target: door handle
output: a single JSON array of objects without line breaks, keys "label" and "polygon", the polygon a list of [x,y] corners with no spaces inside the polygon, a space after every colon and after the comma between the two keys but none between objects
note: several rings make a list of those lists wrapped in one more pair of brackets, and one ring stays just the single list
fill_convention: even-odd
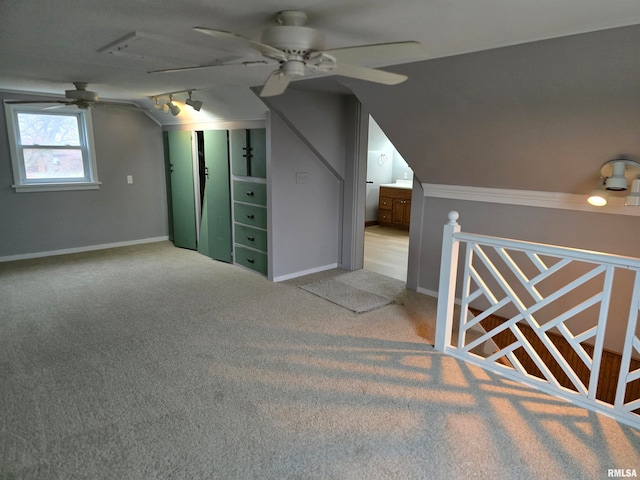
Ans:
[{"label": "door handle", "polygon": [[247,240],[248,240],[252,242],[255,241],[255,237],[249,237],[248,235]]},{"label": "door handle", "polygon": [[249,214],[245,216],[249,219],[254,219],[254,215],[253,214]]},{"label": "door handle", "polygon": [[247,190],[246,195],[252,197],[254,196],[254,192],[252,191],[248,191]]}]

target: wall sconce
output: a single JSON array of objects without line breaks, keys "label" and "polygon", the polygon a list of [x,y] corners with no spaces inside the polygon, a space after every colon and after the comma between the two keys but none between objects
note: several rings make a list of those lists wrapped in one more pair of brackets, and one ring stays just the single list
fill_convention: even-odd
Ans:
[{"label": "wall sconce", "polygon": [[169,96],[170,101],[166,104],[169,109],[169,110],[173,116],[177,116],[180,112],[181,111],[179,107],[173,103],[173,94]]},{"label": "wall sconce", "polygon": [[200,111],[201,107],[202,107],[203,103],[202,101],[194,100],[193,101],[191,97],[192,95],[192,91],[188,91],[188,98],[185,102],[186,104],[190,106],[196,111]]},{"label": "wall sconce", "polygon": [[605,188],[605,179],[601,179],[601,182],[598,188],[594,189],[589,196],[587,200],[589,204],[600,207],[601,206],[605,206],[608,202],[609,194]]},{"label": "wall sconce", "polygon": [[630,206],[640,206],[640,163],[635,161],[623,158],[617,158],[604,163],[601,168],[601,184],[598,189],[594,190],[588,198],[588,203],[595,206],[603,206],[607,204],[609,195],[607,191],[617,191],[619,192],[628,190],[629,184],[631,184],[631,191],[625,199],[625,205]]}]

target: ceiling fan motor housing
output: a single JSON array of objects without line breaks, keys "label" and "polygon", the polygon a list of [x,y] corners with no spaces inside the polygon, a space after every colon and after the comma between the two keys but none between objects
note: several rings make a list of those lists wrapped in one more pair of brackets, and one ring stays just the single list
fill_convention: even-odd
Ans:
[{"label": "ceiling fan motor housing", "polygon": [[284,25],[267,28],[263,33],[260,42],[271,46],[293,55],[305,55],[313,51],[320,51],[324,50],[325,41],[323,32],[307,27],[301,26],[295,26]]},{"label": "ceiling fan motor housing", "polygon": [[75,89],[73,90],[66,90],[65,95],[67,99],[84,101],[87,102],[98,102],[98,96],[96,92],[85,90],[81,90]]}]

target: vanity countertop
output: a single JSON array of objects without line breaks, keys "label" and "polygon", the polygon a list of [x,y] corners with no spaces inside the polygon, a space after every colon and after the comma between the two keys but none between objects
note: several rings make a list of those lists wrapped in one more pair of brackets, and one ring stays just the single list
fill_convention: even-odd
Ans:
[{"label": "vanity countertop", "polygon": [[381,184],[380,187],[397,188],[401,189],[412,190],[412,184],[410,183],[391,183],[387,184]]}]

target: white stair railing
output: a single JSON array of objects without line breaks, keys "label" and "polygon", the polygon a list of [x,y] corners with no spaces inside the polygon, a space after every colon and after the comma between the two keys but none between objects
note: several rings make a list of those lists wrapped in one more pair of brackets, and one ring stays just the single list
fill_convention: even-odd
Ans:
[{"label": "white stair railing", "polygon": [[[640,259],[589,251],[461,232],[457,212],[451,212],[444,228],[438,301],[435,349],[567,400],[589,409],[609,415],[624,423],[640,428],[640,399],[629,395],[631,383],[640,381],[640,367],[632,369],[633,362],[640,358],[640,339],[637,333],[637,324],[640,313]],[[597,397],[607,324],[612,310],[611,299],[615,293],[616,303],[628,302],[627,326],[614,400],[607,401]],[[459,316],[455,316],[456,293],[459,297]],[[626,271],[627,278],[618,281],[621,270]],[[459,259],[460,246],[464,247],[464,258]],[[613,287],[627,289],[622,292],[614,291]]]}]

